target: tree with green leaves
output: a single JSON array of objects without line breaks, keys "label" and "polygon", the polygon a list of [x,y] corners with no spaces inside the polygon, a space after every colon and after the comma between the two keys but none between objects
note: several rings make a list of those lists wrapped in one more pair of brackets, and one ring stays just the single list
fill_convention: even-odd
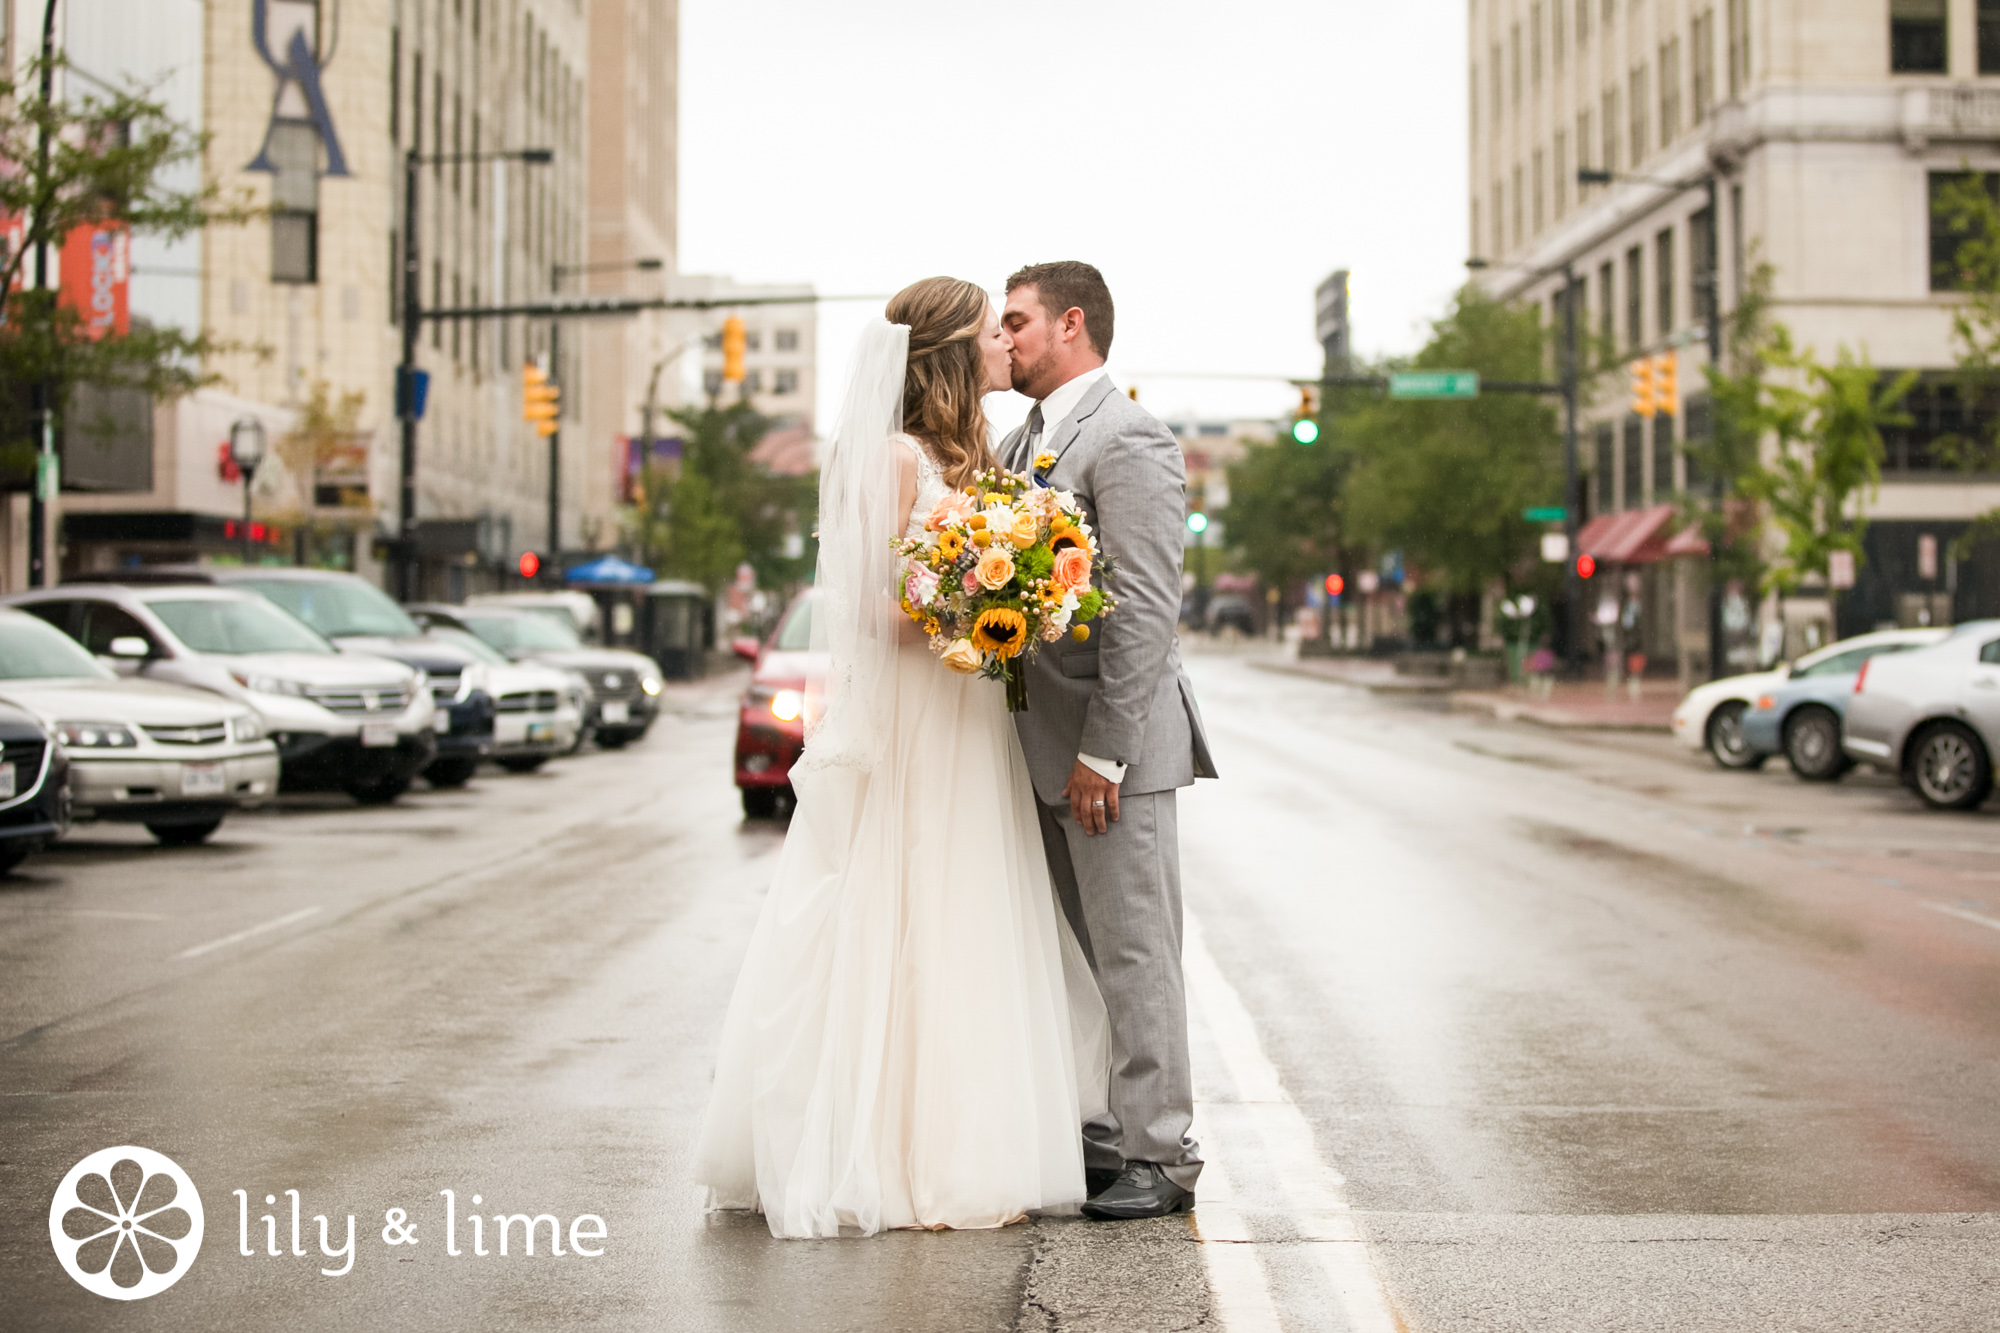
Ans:
[{"label": "tree with green leaves", "polygon": [[[2000,397],[2000,205],[1993,192],[2000,177],[1967,171],[1938,190],[1931,205],[1955,243],[1948,272],[1940,275],[1963,299],[1953,309],[1953,338],[1958,350],[1957,377],[1961,399],[1976,410],[1967,415],[1977,423],[1971,433],[1950,435],[1935,441],[1934,450],[1947,465],[1969,473],[2000,472],[2000,413],[1988,410]],[[1978,515],[1954,544],[1954,553],[1962,560],[1976,544],[2000,538],[2000,508]]]},{"label": "tree with green leaves", "polygon": [[746,560],[756,570],[761,587],[781,587],[798,583],[810,575],[814,556],[809,544],[799,557],[784,554],[787,535],[811,531],[817,478],[772,475],[750,457],[771,424],[746,403],[723,407],[686,408],[669,414],[683,429],[682,454],[677,464],[661,465],[648,460],[626,522],[627,537],[639,558],[666,574],[698,582],[718,592]]},{"label": "tree with green leaves", "polygon": [[1314,444],[1301,444],[1287,431],[1268,441],[1249,444],[1242,458],[1226,467],[1229,500],[1219,513],[1228,545],[1242,565],[1255,572],[1267,587],[1283,590],[1336,568],[1340,565],[1341,491],[1346,460],[1336,441],[1324,433]]},{"label": "tree with green leaves", "polygon": [[42,426],[31,398],[39,386],[59,419],[79,385],[137,389],[169,399],[215,380],[201,369],[204,359],[226,348],[206,335],[132,322],[129,333],[92,333],[79,312],[59,301],[52,261],[48,287],[20,286],[34,279],[36,250],[46,245],[52,258],[75,228],[113,223],[137,232],[176,240],[217,221],[240,221],[252,215],[243,203],[225,204],[213,183],[182,190],[168,182],[176,168],[199,165],[206,138],[173,120],[162,103],[136,87],[43,98],[41,86],[60,77],[65,61],[58,55],[26,63],[19,82],[0,79],[0,216],[9,222],[15,244],[0,255],[0,470],[20,481],[27,470]]}]

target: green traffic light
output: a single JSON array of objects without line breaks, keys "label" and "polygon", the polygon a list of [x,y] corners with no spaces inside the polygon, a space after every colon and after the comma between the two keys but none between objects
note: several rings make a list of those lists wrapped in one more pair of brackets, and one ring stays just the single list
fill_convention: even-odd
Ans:
[{"label": "green traffic light", "polygon": [[1198,535],[1206,531],[1209,525],[1209,520],[1204,513],[1198,511],[1188,515],[1186,519],[1186,525],[1191,533]]},{"label": "green traffic light", "polygon": [[1294,424],[1291,434],[1297,443],[1308,445],[1314,443],[1319,436],[1320,432],[1316,421],[1310,418],[1302,418]]}]

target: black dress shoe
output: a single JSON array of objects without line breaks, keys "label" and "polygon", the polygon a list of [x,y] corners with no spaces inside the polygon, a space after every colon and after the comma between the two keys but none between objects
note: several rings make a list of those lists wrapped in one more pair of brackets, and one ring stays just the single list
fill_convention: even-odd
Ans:
[{"label": "black dress shoe", "polygon": [[1085,1168],[1086,1197],[1093,1197],[1105,1191],[1115,1183],[1123,1168]]},{"label": "black dress shoe", "polygon": [[1083,1215],[1098,1220],[1127,1220],[1157,1217],[1193,1211],[1195,1195],[1174,1183],[1156,1163],[1128,1161],[1110,1186],[1092,1197],[1082,1205]]}]

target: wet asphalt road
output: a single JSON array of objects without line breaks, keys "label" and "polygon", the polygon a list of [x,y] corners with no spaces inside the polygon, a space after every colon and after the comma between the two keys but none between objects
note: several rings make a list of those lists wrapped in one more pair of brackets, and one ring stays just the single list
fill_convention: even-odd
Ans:
[{"label": "wet asphalt road", "polygon": [[[1562,734],[1428,711],[1204,653],[1191,662],[1225,778],[1185,794],[1181,817],[1200,1126],[1213,1163],[1196,1219],[1119,1226],[1050,1220],[999,1231],[780,1245],[752,1217],[703,1218],[686,1178],[715,1032],[782,830],[740,821],[727,776],[732,681],[680,691],[646,743],[371,811],[318,800],[231,822],[209,848],[162,854],[140,832],[86,829],[0,886],[0,1323],[18,1329],[517,1328],[930,1330],[1405,1329],[1992,1329],[2000,1314],[2000,815],[1933,816],[1879,777],[1812,788],[1785,773],[1723,774],[1651,736]],[[70,1282],[48,1243],[49,1202],[64,1172],[87,1152],[129,1142],[166,1152],[197,1182],[207,1218],[201,1254],[176,1287],[147,1301],[113,1305]],[[604,1219],[603,1255],[521,1253],[497,1254],[492,1214]],[[315,1215],[357,1236],[351,1271],[320,1254]],[[299,1191],[304,1257],[291,1252],[289,1188]],[[458,1256],[446,1253],[444,1190],[453,1192]],[[483,1257],[468,1234],[471,1211],[486,1215]]]}]

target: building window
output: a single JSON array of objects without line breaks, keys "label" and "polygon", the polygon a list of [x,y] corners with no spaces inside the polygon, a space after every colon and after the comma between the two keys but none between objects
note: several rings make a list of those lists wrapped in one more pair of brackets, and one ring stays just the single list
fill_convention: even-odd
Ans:
[{"label": "building window", "polygon": [[1503,113],[1503,83],[1502,50],[1500,43],[1496,42],[1490,46],[1490,76],[1492,117],[1496,132]]},{"label": "building window", "polygon": [[1512,170],[1512,231],[1514,243],[1517,247],[1524,242],[1524,206],[1523,169],[1517,165]]},{"label": "building window", "polygon": [[1595,439],[1597,507],[1599,513],[1615,512],[1616,507],[1615,487],[1616,481],[1615,442],[1615,428],[1609,423],[1601,423],[1596,429]]},{"label": "building window", "polygon": [[746,370],[743,385],[743,391],[746,395],[751,394],[760,394],[763,390],[763,380],[761,370],[755,369]]},{"label": "building window", "polygon": [[1475,142],[1479,133],[1479,89],[1477,64],[1470,67],[1468,79],[1469,96],[1468,100],[1469,122],[1469,134]]},{"label": "building window", "polygon": [[1727,65],[1728,95],[1731,101],[1738,100],[1747,90],[1750,79],[1750,58],[1748,10],[1750,0],[1728,0],[1727,19],[1728,57]]},{"label": "building window", "polygon": [[789,395],[798,392],[799,380],[798,371],[790,369],[774,370],[774,395]]},{"label": "building window", "polygon": [[1632,350],[1637,351],[1644,343],[1643,312],[1644,264],[1643,247],[1633,246],[1626,253],[1626,301],[1627,345]]},{"label": "building window", "polygon": [[1504,190],[1502,184],[1496,179],[1491,190],[1492,211],[1491,215],[1492,237],[1492,252],[1496,255],[1504,254],[1507,248],[1505,243],[1503,218],[1504,204]]},{"label": "building window", "polygon": [[1706,207],[1689,218],[1691,306],[1695,323],[1705,326],[1711,321],[1719,278],[1714,215]]},{"label": "building window", "polygon": [[1604,94],[1602,100],[1601,126],[1602,130],[1602,148],[1599,165],[1604,170],[1616,173],[1620,168],[1620,158],[1618,150],[1619,96],[1617,88],[1610,88]]},{"label": "building window", "polygon": [[1675,492],[1674,469],[1674,442],[1675,428],[1673,415],[1663,412],[1653,420],[1652,497],[1654,503],[1663,502]]},{"label": "building window", "polygon": [[1655,242],[1656,262],[1656,276],[1657,326],[1660,337],[1665,338],[1674,332],[1675,290],[1675,233],[1671,227],[1658,232]]},{"label": "building window", "polygon": [[762,331],[755,329],[748,329],[745,333],[745,351],[756,352],[762,351]]},{"label": "building window", "polygon": [[1532,156],[1532,216],[1533,234],[1539,235],[1544,227],[1545,157],[1543,150],[1537,149]]},{"label": "building window", "polygon": [[1599,321],[1599,341],[1598,356],[1600,364],[1609,365],[1615,358],[1616,339],[1615,328],[1614,264],[1608,260],[1600,265],[1598,280],[1600,294]]},{"label": "building window", "polygon": [[1647,131],[1649,70],[1642,64],[1631,71],[1629,77],[1629,108],[1630,114],[1629,159],[1634,168],[1644,161],[1651,151],[1651,142]]},{"label": "building window", "polygon": [[[1711,401],[1703,395],[1686,399],[1683,405],[1684,421],[1683,441],[1688,445],[1709,440],[1711,431]],[[1687,451],[1684,446],[1684,486],[1691,491],[1698,491],[1704,484],[1698,455]]]},{"label": "building window", "polygon": [[[1576,130],[1576,167],[1581,169],[1591,167],[1591,153],[1593,144],[1592,127],[1592,116],[1590,110],[1583,110],[1577,115]],[[1579,201],[1583,198],[1586,187],[1578,186]]]},{"label": "building window", "polygon": [[1558,72],[1563,68],[1565,56],[1564,0],[1552,0],[1550,7],[1550,44],[1553,68]]},{"label": "building window", "polygon": [[1480,201],[1476,195],[1470,201],[1470,244],[1469,253],[1478,256],[1482,243],[1483,234],[1481,230]]},{"label": "building window", "polygon": [[1542,6],[1539,2],[1530,5],[1529,28],[1529,55],[1530,77],[1534,86],[1539,87],[1542,78],[1543,62],[1542,37]]},{"label": "building window", "polygon": [[2000,73],[2000,0],[1979,0],[1976,13],[1977,49],[1978,73],[1983,74]]},{"label": "building window", "polygon": [[796,352],[800,344],[799,330],[794,329],[781,329],[775,331],[773,337],[774,350],[781,352]]},{"label": "building window", "polygon": [[1891,73],[1947,73],[1947,0],[1890,0]]},{"label": "building window", "polygon": [[[1958,289],[1961,284],[1960,269],[1957,259],[1959,248],[1969,237],[1965,231],[1954,228],[1951,216],[1942,206],[1942,196],[1949,187],[1972,178],[1972,173],[1956,172],[1930,172],[1929,177],[1930,246],[1930,291],[1949,291]],[[1987,195],[2000,202],[2000,173],[1978,173]]]},{"label": "building window", "polygon": [[1515,23],[1510,30],[1509,49],[1510,63],[1510,83],[1511,101],[1518,106],[1522,95],[1523,56],[1520,23]]},{"label": "building window", "polygon": [[304,212],[282,212],[271,215],[271,280],[275,283],[312,284],[317,282],[317,214]]},{"label": "building window", "polygon": [[720,395],[724,383],[720,370],[706,370],[703,377],[706,396],[713,400]]},{"label": "building window", "polygon": [[274,168],[271,187],[272,221],[272,282],[311,284],[317,281],[318,134],[309,122],[277,121],[271,128],[266,153]]},{"label": "building window", "polygon": [[1692,93],[1692,121],[1697,126],[1706,122],[1714,103],[1715,83],[1713,13],[1712,8],[1697,16],[1691,25],[1690,42]]},{"label": "building window", "polygon": [[[1884,470],[1898,472],[1931,472],[1957,469],[1956,455],[1966,440],[1992,440],[1996,414],[1991,401],[1968,409],[1961,386],[1952,379],[1952,372],[1935,372],[1925,375],[1905,396],[1899,410],[1909,418],[1906,424],[1883,427]],[[1883,371],[1883,382],[1893,378],[1894,372]]]},{"label": "building window", "polygon": [[1566,132],[1559,130],[1554,134],[1553,149],[1554,214],[1558,219],[1566,212],[1569,175]]},{"label": "building window", "polygon": [[1660,102],[1660,137],[1662,148],[1674,141],[1680,133],[1680,40],[1676,37],[1661,45],[1659,52]]},{"label": "building window", "polygon": [[1576,0],[1575,11],[1575,40],[1580,48],[1589,42],[1591,35],[1591,23],[1590,0]]},{"label": "building window", "polygon": [[1645,419],[1636,415],[1630,415],[1625,419],[1623,432],[1622,469],[1623,493],[1619,508],[1634,509],[1643,503]]}]

